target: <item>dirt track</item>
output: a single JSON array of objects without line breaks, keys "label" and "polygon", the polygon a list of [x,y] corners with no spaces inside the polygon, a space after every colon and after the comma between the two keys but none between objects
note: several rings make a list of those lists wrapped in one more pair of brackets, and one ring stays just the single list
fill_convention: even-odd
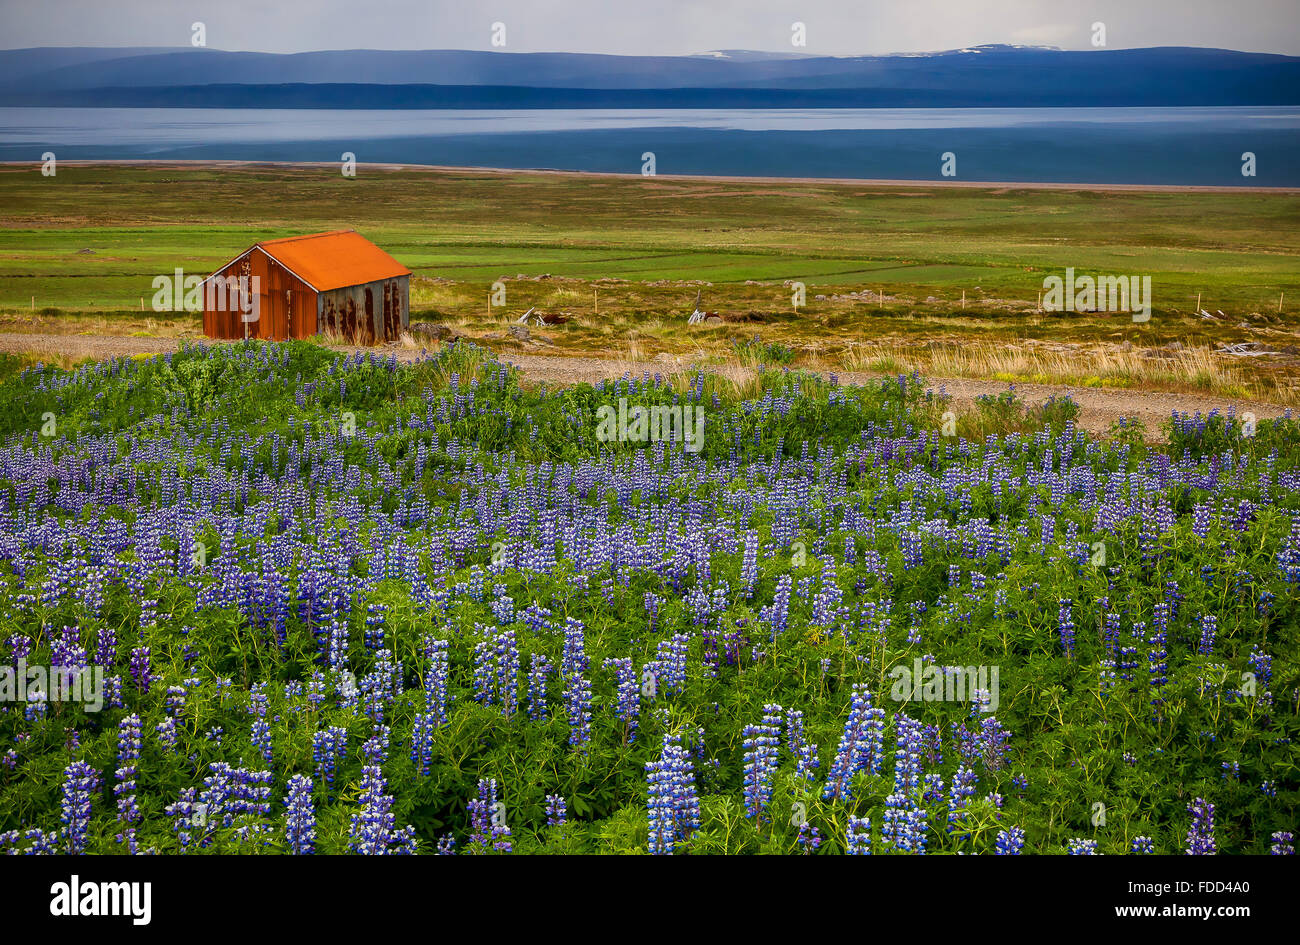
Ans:
[{"label": "dirt track", "polygon": [[[1174,410],[1204,413],[1216,408],[1223,412],[1232,406],[1239,415],[1248,410],[1261,419],[1283,415],[1285,408],[1272,404],[1204,395],[1025,384],[1017,384],[1017,392],[1027,403],[1038,404],[1051,396],[1069,393],[1080,407],[1079,426],[1093,432],[1106,432],[1120,417],[1140,419],[1152,435]],[[56,355],[73,358],[106,358],[178,351],[182,339],[87,335],[48,335],[32,333],[0,333],[0,352]],[[499,354],[502,360],[519,367],[527,380],[553,384],[594,383],[603,379],[620,377],[627,371],[638,377],[641,373],[669,372],[680,366],[663,362],[633,362],[552,355],[524,354],[506,351]],[[958,410],[968,407],[982,394],[996,394],[1008,389],[1006,382],[955,378],[929,378],[931,384],[951,395]],[[838,374],[841,384],[875,383],[879,375],[845,372]],[[375,353],[396,354],[400,360],[412,360],[419,352],[408,348],[380,347]]]},{"label": "dirt track", "polygon": [[[1054,395],[1069,394],[1080,407],[1079,426],[1092,432],[1106,432],[1119,418],[1140,419],[1150,434],[1158,433],[1160,426],[1174,411],[1207,413],[1216,408],[1222,412],[1234,406],[1238,415],[1248,410],[1261,419],[1283,415],[1286,408],[1272,404],[1192,394],[1026,384],[1016,384],[1016,391],[1026,403],[1039,404]],[[673,367],[659,362],[638,363],[553,356],[504,353],[502,359],[518,366],[529,379],[560,384],[565,383],[595,382],[608,377],[619,377],[629,370],[636,376],[646,371],[652,374]],[[952,396],[958,411],[971,406],[979,395],[1000,393],[1008,389],[1007,382],[960,378],[936,378],[926,378],[932,386]],[[837,376],[843,384],[877,383],[881,375],[841,371]]]}]

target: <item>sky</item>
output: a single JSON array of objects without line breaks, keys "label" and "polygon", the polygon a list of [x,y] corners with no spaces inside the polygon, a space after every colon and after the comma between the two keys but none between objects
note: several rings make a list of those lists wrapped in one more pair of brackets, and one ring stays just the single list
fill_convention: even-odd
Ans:
[{"label": "sky", "polygon": [[[0,46],[190,46],[192,23],[203,22],[209,48],[291,53],[325,49],[477,49],[513,52],[563,51],[637,55],[686,55],[721,49],[744,49],[826,55],[852,55],[934,51],[988,43],[1050,45],[1070,49],[1093,49],[1094,23],[1104,23],[1106,48],[1186,45],[1300,55],[1300,0],[221,0],[0,0]],[[796,48],[791,41],[795,22],[806,25],[806,46]],[[504,48],[491,43],[496,23],[504,24]]]}]

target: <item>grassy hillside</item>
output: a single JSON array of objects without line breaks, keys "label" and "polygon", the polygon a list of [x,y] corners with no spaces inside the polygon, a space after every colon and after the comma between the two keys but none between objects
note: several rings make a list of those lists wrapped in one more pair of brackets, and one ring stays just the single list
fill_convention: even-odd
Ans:
[{"label": "grassy hillside", "polygon": [[131,308],[152,277],[177,265],[207,272],[253,240],[330,227],[355,226],[420,274],[486,284],[503,275],[552,273],[587,279],[704,280],[716,283],[794,279],[825,287],[885,287],[889,295],[901,290],[976,293],[1033,301],[1044,276],[1066,268],[1152,275],[1164,309],[1190,308],[1199,290],[1217,307],[1266,309],[1288,285],[1300,295],[1299,248],[1300,195],[908,188],[826,184],[767,184],[478,172],[379,171],[366,168],[353,180],[329,168],[161,168],[63,167],[56,178],[42,178],[37,167],[1,171],[0,304],[21,307],[35,291],[39,302],[64,308]]}]

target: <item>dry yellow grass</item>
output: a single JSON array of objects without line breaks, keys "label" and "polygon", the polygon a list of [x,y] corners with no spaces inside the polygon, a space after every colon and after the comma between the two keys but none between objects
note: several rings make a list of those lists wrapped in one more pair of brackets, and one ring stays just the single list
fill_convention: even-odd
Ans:
[{"label": "dry yellow grass", "polygon": [[1300,402],[1295,390],[1233,364],[1231,357],[1205,347],[1141,349],[1110,346],[1055,346],[1024,342],[995,343],[973,342],[904,349],[882,344],[851,345],[841,359],[841,365],[849,370],[888,373],[919,371],[930,376],[979,378],[1047,384],[1205,392],[1291,404]]}]

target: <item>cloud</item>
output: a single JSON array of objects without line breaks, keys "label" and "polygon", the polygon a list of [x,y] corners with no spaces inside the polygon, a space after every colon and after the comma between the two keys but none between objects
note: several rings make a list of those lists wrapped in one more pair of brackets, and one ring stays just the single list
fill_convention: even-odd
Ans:
[{"label": "cloud", "polygon": [[1086,30],[1081,30],[1078,24],[1044,24],[1012,30],[1009,42],[1021,45],[1059,46],[1065,48],[1075,48],[1086,45],[1086,39],[1090,35]]},{"label": "cloud", "polygon": [[609,0],[493,0],[490,4],[445,0],[141,0],[0,0],[5,45],[183,46],[189,43],[191,22],[205,22],[210,46],[227,49],[285,52],[349,48],[436,49],[489,49],[492,22],[506,22],[509,51],[560,51],[629,54],[683,55],[714,49],[790,50],[791,23],[806,23],[809,46],[798,51],[826,56],[936,50],[988,43],[1048,44],[1077,49],[1090,48],[1091,23],[1105,21],[1109,48],[1169,45],[1216,46],[1300,55],[1300,20],[1294,0],[917,0]]}]

